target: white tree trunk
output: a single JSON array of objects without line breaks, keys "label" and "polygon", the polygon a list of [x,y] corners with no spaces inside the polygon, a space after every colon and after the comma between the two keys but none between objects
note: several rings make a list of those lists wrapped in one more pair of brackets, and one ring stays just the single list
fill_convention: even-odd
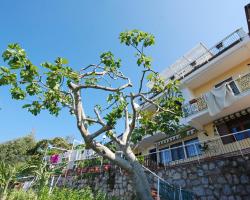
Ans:
[{"label": "white tree trunk", "polygon": [[144,170],[140,164],[136,161],[132,162],[134,163],[131,163],[133,167],[133,170],[132,179],[136,193],[137,199],[140,200],[152,200],[151,192],[148,180],[144,171]]},{"label": "white tree trunk", "polygon": [[[77,126],[86,144],[100,155],[106,158],[112,162],[120,167],[131,175],[133,183],[136,193],[138,200],[153,200],[150,189],[149,183],[143,168],[135,156],[129,145],[129,135],[132,133],[134,126],[131,126],[131,130],[130,130],[124,135],[127,135],[127,138],[124,143],[115,137],[112,139],[117,139],[112,141],[118,143],[120,148],[123,152],[126,158],[127,159],[121,158],[123,157],[118,156],[106,146],[94,141],[93,139],[101,133],[105,132],[105,130],[93,134],[95,137],[91,137],[91,133],[88,130],[85,125],[86,117],[83,109],[80,91],[75,89],[74,93],[75,101],[75,111],[77,122]],[[71,87],[74,89],[74,86]]]},{"label": "white tree trunk", "polygon": [[130,164],[132,167],[132,178],[137,197],[140,200],[153,200],[151,193],[151,189],[145,172],[142,166],[138,161],[135,155],[129,146],[127,149],[125,151],[126,158],[127,158],[130,163]]}]

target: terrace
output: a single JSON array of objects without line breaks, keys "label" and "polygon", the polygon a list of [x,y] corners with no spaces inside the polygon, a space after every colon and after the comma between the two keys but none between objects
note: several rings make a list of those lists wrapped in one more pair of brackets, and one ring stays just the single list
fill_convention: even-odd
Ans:
[{"label": "terrace", "polygon": [[169,167],[184,164],[190,163],[194,162],[199,163],[205,160],[217,159],[223,157],[240,156],[244,156],[250,153],[250,129],[249,129],[235,133],[228,134],[223,136],[216,136],[212,138],[205,140],[194,140],[191,142],[183,144],[183,143],[175,146],[162,149],[156,152],[150,153],[149,154],[140,156],[139,158],[143,164],[145,166],[152,169],[157,169],[163,167]]},{"label": "terrace", "polygon": [[238,29],[224,38],[209,49],[203,48],[203,50],[198,53],[196,52],[197,53],[190,52],[190,54],[195,54],[189,57],[192,57],[190,58],[185,58],[188,56],[184,56],[185,60],[185,62],[182,61],[182,62],[178,64],[180,65],[179,70],[174,73],[170,78],[171,79],[176,79],[181,80],[183,79],[213,60],[237,44],[241,42],[246,35],[242,28]]}]

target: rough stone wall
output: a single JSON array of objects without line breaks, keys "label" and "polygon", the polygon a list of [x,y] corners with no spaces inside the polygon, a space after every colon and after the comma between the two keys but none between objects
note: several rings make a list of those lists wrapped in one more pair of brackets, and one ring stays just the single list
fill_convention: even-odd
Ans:
[{"label": "rough stone wall", "polygon": [[182,166],[159,170],[158,175],[173,184],[179,184],[182,188],[193,192],[202,200],[250,200],[250,161],[248,156],[243,157],[237,156],[238,157],[233,157],[214,160],[210,159],[210,160],[183,165]]},{"label": "rough stone wall", "polygon": [[115,168],[108,172],[104,172],[96,174],[92,173],[80,175],[71,176],[67,176],[67,178],[63,177],[58,180],[56,179],[53,181],[57,182],[57,186],[62,187],[64,186],[69,187],[76,188],[80,189],[88,186],[92,188],[92,189],[96,191],[100,191],[108,195],[109,196],[114,196],[118,198],[120,200],[131,200],[135,199],[135,195],[134,195],[132,183],[128,175],[127,175],[122,171],[118,168]]},{"label": "rough stone wall", "polygon": [[[244,157],[238,156],[236,157],[213,159],[200,161],[200,163],[196,162],[181,165],[164,169],[159,169],[157,173],[158,175],[172,184],[180,185],[184,189],[194,192],[197,196],[197,199],[206,200],[250,200],[250,161],[247,156]],[[59,181],[58,185],[67,185],[71,187],[80,188],[86,187],[87,184],[96,190],[100,190],[110,195],[118,196],[120,200],[135,200],[132,183],[128,176],[117,168],[108,172],[102,173],[95,176],[83,177],[78,176],[76,177],[68,177],[66,181],[62,179]],[[153,180],[155,189],[157,186],[157,180],[155,177]]]}]

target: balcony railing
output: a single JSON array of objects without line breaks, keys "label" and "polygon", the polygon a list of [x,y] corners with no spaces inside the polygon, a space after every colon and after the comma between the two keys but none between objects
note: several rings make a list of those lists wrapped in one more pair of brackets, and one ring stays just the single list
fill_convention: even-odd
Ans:
[{"label": "balcony railing", "polygon": [[212,48],[208,49],[205,53],[193,60],[187,65],[182,68],[181,70],[176,73],[175,74],[172,78],[181,80],[206,64],[223,53],[243,40],[243,39],[247,34],[243,31],[242,27],[241,29],[238,29],[213,46]]},{"label": "balcony railing", "polygon": [[[180,80],[184,78],[203,66],[229,49],[243,40],[243,39],[247,34],[243,31],[242,27],[241,29],[238,29],[226,37],[211,48],[206,51],[205,53],[191,61],[188,65],[184,66],[181,70],[177,71],[174,76],[171,77],[171,79]],[[158,98],[156,97],[160,94],[153,94],[150,96],[148,96],[149,99]],[[139,103],[141,107],[145,102],[145,101],[141,99],[138,103]],[[203,105],[202,100],[201,99],[200,104],[201,102],[201,109]]]},{"label": "balcony railing", "polygon": [[[229,86],[233,92],[235,96],[239,95],[245,92],[250,90],[250,73],[248,73],[228,83]],[[183,108],[184,116],[186,117],[190,116],[199,112],[207,109],[207,104],[203,96],[201,96],[197,98],[192,100],[188,103],[183,106]]]},{"label": "balcony railing", "polygon": [[[189,144],[183,145],[177,147],[169,148],[145,155],[139,156],[140,162],[145,166],[152,169],[156,169],[160,167],[174,166],[175,165],[182,164],[190,162],[199,162],[207,158],[212,159],[210,158],[233,156],[239,155],[243,156],[250,153],[250,129],[246,130],[221,136],[217,136],[213,138],[207,140],[197,141]],[[176,157],[178,154],[179,158]]]}]

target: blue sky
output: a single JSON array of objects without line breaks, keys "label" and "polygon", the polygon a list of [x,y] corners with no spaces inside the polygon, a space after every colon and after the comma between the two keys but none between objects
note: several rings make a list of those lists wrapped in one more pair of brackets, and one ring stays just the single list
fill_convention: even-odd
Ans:
[{"label": "blue sky", "polygon": [[[238,28],[243,27],[247,32],[247,27],[244,10],[244,6],[249,2],[245,0],[211,0],[207,1],[193,0],[186,1],[180,0],[128,0],[124,1],[112,0],[44,0],[40,1],[28,0],[0,0],[0,50],[1,54],[9,43],[18,42],[27,52],[30,59],[37,65],[44,61],[52,61],[59,56],[67,58],[74,69],[78,69],[91,63],[97,63],[99,54],[110,49],[118,57],[123,59],[123,70],[135,82],[139,79],[135,71],[135,65],[132,50],[119,44],[118,35],[122,31],[134,28],[153,33],[156,38],[156,45],[147,52],[153,57],[155,70],[161,71],[194,46],[201,41],[209,47]],[[36,117],[21,108],[22,103],[13,101],[8,94],[8,88],[0,88],[0,131],[0,142],[2,142],[25,135],[34,129],[37,139],[59,136],[73,136],[80,139],[79,134],[75,126],[74,118],[64,110],[59,117],[52,117],[46,111]],[[94,102],[104,98],[101,94],[90,94],[89,99]],[[0,65],[5,65],[1,58]]]}]

